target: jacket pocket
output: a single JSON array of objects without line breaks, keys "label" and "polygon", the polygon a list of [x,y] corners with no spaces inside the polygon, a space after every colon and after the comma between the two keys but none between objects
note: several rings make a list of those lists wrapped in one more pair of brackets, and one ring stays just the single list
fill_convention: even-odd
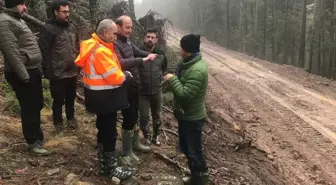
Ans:
[{"label": "jacket pocket", "polygon": [[30,62],[30,59],[28,54],[25,52],[22,54],[21,55],[21,60],[26,67]]}]

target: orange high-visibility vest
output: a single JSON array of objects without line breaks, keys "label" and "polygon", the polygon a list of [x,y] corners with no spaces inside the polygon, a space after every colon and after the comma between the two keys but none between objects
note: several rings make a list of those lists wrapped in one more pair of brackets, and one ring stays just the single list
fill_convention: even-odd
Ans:
[{"label": "orange high-visibility vest", "polygon": [[82,68],[83,74],[83,82],[86,88],[93,90],[101,90],[114,89],[119,87],[122,85],[126,78],[121,68],[120,63],[116,54],[112,43],[107,43],[101,40],[96,34],[92,34],[92,38],[81,42],[80,49],[80,53],[75,62],[78,66]]}]

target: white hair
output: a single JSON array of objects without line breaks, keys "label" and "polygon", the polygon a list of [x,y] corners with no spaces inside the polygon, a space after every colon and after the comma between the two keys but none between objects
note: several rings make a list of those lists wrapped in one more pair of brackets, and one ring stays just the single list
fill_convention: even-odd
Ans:
[{"label": "white hair", "polygon": [[104,20],[100,21],[97,27],[96,32],[98,35],[102,36],[104,35],[104,31],[105,29],[109,29],[116,23],[111,19],[102,19]]}]

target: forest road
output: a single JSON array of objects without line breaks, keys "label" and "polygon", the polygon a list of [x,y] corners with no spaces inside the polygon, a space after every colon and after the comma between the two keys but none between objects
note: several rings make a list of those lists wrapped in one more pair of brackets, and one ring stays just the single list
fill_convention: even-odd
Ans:
[{"label": "forest road", "polygon": [[[317,184],[336,184],[336,86],[335,82],[310,74],[300,69],[285,65],[278,65],[228,50],[202,38],[201,48],[203,57],[209,65],[209,89],[207,99],[207,106],[213,110],[217,115],[222,115],[224,111],[229,110],[242,119],[247,133],[253,138],[253,145],[266,152],[278,165],[288,184],[300,184],[304,185]],[[179,48],[179,40],[184,33],[180,30],[170,30],[168,36],[168,45]]]}]

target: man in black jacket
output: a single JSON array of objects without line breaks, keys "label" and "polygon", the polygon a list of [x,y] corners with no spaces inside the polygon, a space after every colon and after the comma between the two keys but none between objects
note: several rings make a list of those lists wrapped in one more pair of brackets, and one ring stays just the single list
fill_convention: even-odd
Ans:
[{"label": "man in black jacket", "polygon": [[53,100],[52,111],[53,109],[53,121],[57,132],[61,131],[63,128],[62,108],[65,103],[67,123],[69,128],[76,128],[77,126],[74,115],[74,103],[76,95],[76,86],[78,69],[74,63],[74,61],[79,52],[79,42],[77,30],[69,21],[69,17],[70,13],[69,8],[69,2],[66,0],[55,0],[52,4],[53,17],[41,28],[39,42],[43,57],[43,61],[42,65],[44,76],[50,80],[50,89]]},{"label": "man in black jacket", "polygon": [[14,90],[20,106],[21,112],[22,129],[24,137],[29,146],[30,150],[35,153],[42,154],[46,154],[47,150],[43,149],[43,142],[44,138],[42,128],[41,130],[40,112],[43,107],[43,96],[41,79],[42,75],[40,69],[42,60],[42,56],[36,40],[32,32],[27,25],[21,18],[22,13],[27,9],[24,0],[6,0],[5,2],[7,10],[0,14],[0,36],[1,40],[0,45],[0,50],[4,56],[5,78]]},{"label": "man in black jacket", "polygon": [[153,126],[152,141],[154,144],[159,145],[161,144],[158,137],[159,135],[159,129],[161,125],[160,115],[161,107],[161,101],[162,97],[161,93],[162,81],[162,74],[166,71],[167,67],[167,59],[165,53],[157,46],[158,38],[158,32],[154,29],[148,29],[145,36],[144,41],[144,45],[140,48],[146,51],[153,53],[158,54],[158,57],[153,60],[152,62],[144,64],[143,67],[139,68],[140,83],[139,94],[139,100],[140,122],[140,127],[148,144],[150,144],[150,133],[148,128],[149,116],[149,109],[151,109]]},{"label": "man in black jacket", "polygon": [[133,149],[143,152],[150,152],[150,147],[143,145],[139,142],[139,133],[138,129],[134,130],[136,124],[138,120],[138,89],[140,82],[138,71],[138,68],[143,65],[144,62],[152,62],[152,60],[156,58],[156,55],[139,49],[135,45],[131,43],[130,38],[132,31],[133,27],[132,20],[129,16],[120,16],[116,21],[118,28],[118,32],[117,39],[115,43],[115,50],[119,59],[121,66],[124,71],[130,71],[134,77],[132,82],[128,85],[127,90],[127,96],[130,106],[131,107],[122,111],[123,117],[123,121],[122,125],[123,131],[122,135],[123,153],[125,157],[125,163],[130,164],[139,163],[139,158],[134,154]]}]

